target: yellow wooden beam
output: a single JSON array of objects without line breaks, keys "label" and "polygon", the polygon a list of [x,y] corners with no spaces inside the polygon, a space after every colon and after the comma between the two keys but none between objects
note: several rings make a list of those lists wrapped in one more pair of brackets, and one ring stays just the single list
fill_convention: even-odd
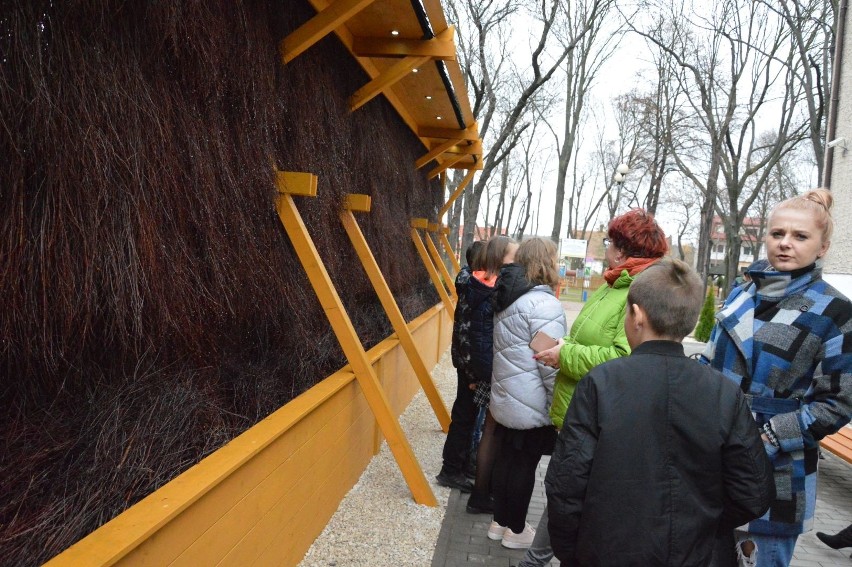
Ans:
[{"label": "yellow wooden beam", "polygon": [[465,129],[434,128],[432,127],[419,127],[417,131],[418,136],[422,138],[436,138],[466,140],[474,141],[480,139],[478,131],[478,125],[475,121],[473,124]]},{"label": "yellow wooden beam", "polygon": [[340,217],[345,229],[391,323],[403,349],[406,354],[443,431],[447,433],[450,423],[450,417],[445,405],[417,348],[412,335],[387,283],[351,210],[345,210],[340,213]]},{"label": "yellow wooden beam", "polygon": [[437,166],[431,170],[427,176],[430,180],[442,173],[447,169],[453,165],[467,158],[467,156],[463,155],[454,155],[453,157],[449,157],[442,163]]},{"label": "yellow wooden beam", "polygon": [[[430,258],[429,254],[418,232],[418,228],[414,226],[414,221],[412,221],[411,235],[412,240],[436,290],[451,318],[454,320],[455,306],[443,283],[437,269]],[[425,219],[413,219],[416,220],[422,220],[425,224]]]},{"label": "yellow wooden beam", "polygon": [[[350,100],[350,108],[353,112],[403,78],[414,69],[433,59],[433,57],[415,55],[406,57],[389,67],[367,84],[354,93]],[[454,28],[447,28],[430,41],[443,41],[452,40],[454,33]]]},{"label": "yellow wooden beam", "polygon": [[310,173],[282,171],[275,171],[275,182],[278,192],[293,195],[315,197],[317,193],[317,176]]},{"label": "yellow wooden beam", "polygon": [[452,154],[474,155],[481,156],[482,152],[482,144],[480,139],[472,142],[468,141],[464,143],[455,145],[447,149],[445,153]]},{"label": "yellow wooden beam", "polygon": [[376,0],[336,0],[290,34],[280,43],[279,48],[283,63],[287,63],[309,48],[342,24]]},{"label": "yellow wooden beam", "polygon": [[448,230],[445,226],[440,235],[440,239],[443,246],[447,255],[450,259],[454,267],[456,273],[458,273],[461,269],[460,263],[454,252],[450,243],[447,237]]},{"label": "yellow wooden beam", "polygon": [[438,220],[442,219],[454,202],[461,194],[474,177],[476,170],[473,169],[469,170],[456,189],[439,211],[438,216]]},{"label": "yellow wooden beam", "polygon": [[433,240],[429,233],[434,231],[430,228],[425,235],[425,242],[429,253],[435,265],[439,270],[448,289],[454,301],[457,302],[458,298],[454,283],[454,279],[447,269],[446,265],[440,255],[439,251],[435,245]]},{"label": "yellow wooden beam", "polygon": [[415,502],[436,507],[437,502],[405,435],[393,413],[383,390],[338,294],[316,249],[291,195],[283,193],[278,196],[276,207],[279,216],[320,303],[363,391],[364,395],[413,495]]},{"label": "yellow wooden beam", "polygon": [[378,95],[384,90],[388,88],[403,78],[414,69],[419,67],[430,60],[430,57],[422,56],[407,57],[388,67],[385,71],[354,93],[350,99],[350,110],[355,111]]},{"label": "yellow wooden beam", "polygon": [[483,163],[481,159],[475,159],[475,163],[471,163],[468,161],[463,161],[453,165],[446,169],[463,170],[474,170],[478,171],[483,169]]},{"label": "yellow wooden beam", "polygon": [[447,60],[456,60],[456,50],[453,39],[446,40],[435,38],[428,40],[403,39],[368,37],[355,37],[353,44],[353,52],[360,57],[393,57],[426,56],[436,59]]},{"label": "yellow wooden beam", "polygon": [[364,194],[348,194],[345,196],[344,207],[345,210],[361,212],[369,212],[371,209],[371,196]]},{"label": "yellow wooden beam", "polygon": [[412,228],[423,229],[427,229],[429,224],[427,219],[423,218],[412,218],[410,223]]},{"label": "yellow wooden beam", "polygon": [[456,144],[462,140],[456,139],[449,139],[434,148],[420,158],[416,160],[415,165],[417,169],[419,169],[426,165],[434,159],[446,152],[451,148],[456,146]]}]

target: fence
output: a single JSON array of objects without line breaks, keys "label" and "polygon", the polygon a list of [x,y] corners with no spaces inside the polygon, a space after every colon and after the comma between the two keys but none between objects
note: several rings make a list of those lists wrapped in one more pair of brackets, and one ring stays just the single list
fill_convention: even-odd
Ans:
[{"label": "fence", "polygon": [[[239,565],[256,564],[297,565],[380,447],[381,432],[354,376],[348,366],[336,372],[47,563],[49,567],[109,565]],[[396,416],[400,415],[421,386],[395,334],[368,351],[368,356]],[[424,363],[432,369],[450,342],[452,320],[442,305],[435,306],[409,324]]]}]

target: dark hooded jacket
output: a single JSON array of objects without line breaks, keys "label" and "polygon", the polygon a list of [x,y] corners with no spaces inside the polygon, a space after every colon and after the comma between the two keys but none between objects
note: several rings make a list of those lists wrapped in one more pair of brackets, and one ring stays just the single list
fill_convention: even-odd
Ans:
[{"label": "dark hooded jacket", "polygon": [[493,359],[493,307],[492,300],[495,290],[493,286],[480,280],[476,275],[481,272],[477,272],[469,278],[465,292],[465,298],[469,311],[469,327],[467,331],[469,359],[468,375],[471,379],[471,383],[480,382],[490,382],[491,378]]}]

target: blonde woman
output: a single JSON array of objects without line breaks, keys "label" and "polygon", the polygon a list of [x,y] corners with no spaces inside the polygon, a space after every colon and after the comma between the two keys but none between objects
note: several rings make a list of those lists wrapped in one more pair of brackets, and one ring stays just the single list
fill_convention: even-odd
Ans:
[{"label": "blonde woman", "polygon": [[765,242],[770,269],[750,272],[751,284],[734,289],[720,312],[703,360],[737,383],[747,397],[775,471],[776,497],[768,513],[737,531],[736,550],[744,564],[766,567],[789,566],[798,535],[812,528],[816,497],[819,440],[848,424],[852,410],[852,302],[822,279],[822,260],[829,248],[833,222],[830,212],[832,197],[828,190],[818,189],[782,202],[770,212]]}]

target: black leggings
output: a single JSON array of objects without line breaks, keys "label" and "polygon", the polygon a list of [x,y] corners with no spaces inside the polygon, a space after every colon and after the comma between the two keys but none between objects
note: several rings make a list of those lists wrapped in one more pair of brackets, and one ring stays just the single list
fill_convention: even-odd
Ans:
[{"label": "black leggings", "polygon": [[471,496],[474,501],[480,504],[487,502],[492,492],[492,473],[497,454],[499,450],[499,443],[494,434],[495,430],[496,422],[491,415],[490,411],[487,411],[482,434],[477,451],[477,465],[475,481]]},{"label": "black leggings", "polygon": [[528,430],[512,430],[497,423],[495,435],[500,446],[493,472],[492,483],[494,499],[494,520],[502,526],[506,526],[516,533],[523,531],[530,501],[535,484],[536,469],[543,454],[551,452],[556,433],[554,427],[544,427]]}]

